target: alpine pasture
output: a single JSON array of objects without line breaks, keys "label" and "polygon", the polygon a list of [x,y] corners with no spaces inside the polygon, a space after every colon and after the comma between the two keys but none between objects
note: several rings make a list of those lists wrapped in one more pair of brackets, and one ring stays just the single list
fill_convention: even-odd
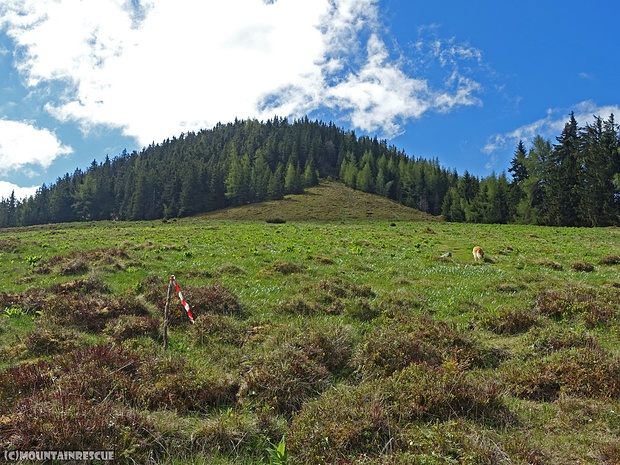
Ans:
[{"label": "alpine pasture", "polygon": [[[281,201],[238,208],[190,218],[144,222],[87,222],[0,230],[0,450],[114,450],[118,463],[229,464],[279,463],[432,464],[547,464],[620,463],[620,404],[620,228],[574,228],[446,223],[376,196],[355,191],[334,183],[326,183]],[[197,321],[191,325],[177,296],[172,293],[168,351],[163,351],[161,328],[170,275],[174,275]],[[484,248],[484,259],[474,261],[473,246]]]}]

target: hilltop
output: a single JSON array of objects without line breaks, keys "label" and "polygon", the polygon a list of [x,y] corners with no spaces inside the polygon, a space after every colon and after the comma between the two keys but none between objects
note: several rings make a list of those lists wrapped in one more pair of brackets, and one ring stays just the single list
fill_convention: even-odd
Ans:
[{"label": "hilltop", "polygon": [[203,215],[204,219],[223,220],[247,220],[270,221],[274,220],[293,221],[327,221],[334,222],[352,220],[416,221],[428,220],[433,221],[437,218],[389,199],[373,194],[366,193],[352,189],[339,182],[325,181],[318,186],[307,188],[303,194],[296,194],[286,195],[283,200],[273,201],[268,201],[215,211]]}]

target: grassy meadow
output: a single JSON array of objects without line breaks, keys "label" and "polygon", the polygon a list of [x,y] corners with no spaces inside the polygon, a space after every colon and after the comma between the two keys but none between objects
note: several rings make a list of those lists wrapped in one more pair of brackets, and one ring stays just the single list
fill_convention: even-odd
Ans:
[{"label": "grassy meadow", "polygon": [[[114,449],[119,463],[224,464],[345,464],[620,464],[620,230],[445,223],[380,198],[345,189],[339,184],[324,184],[298,197],[185,219],[147,222],[96,222],[0,230],[0,450]],[[197,320],[191,326],[177,296],[172,293],[168,351],[162,349],[161,324],[170,275],[174,275]],[[484,261],[475,263],[470,249],[477,244],[487,252]]]}]

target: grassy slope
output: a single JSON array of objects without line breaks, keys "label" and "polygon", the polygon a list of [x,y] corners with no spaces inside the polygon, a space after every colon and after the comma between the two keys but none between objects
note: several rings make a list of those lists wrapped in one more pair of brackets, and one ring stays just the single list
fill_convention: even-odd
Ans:
[{"label": "grassy slope", "polygon": [[[142,438],[144,448],[119,443],[117,448],[141,458],[149,446],[176,463],[201,463],[205,455],[217,463],[256,462],[286,432],[296,455],[314,464],[322,453],[357,456],[360,463],[371,463],[378,451],[393,452],[394,461],[428,463],[484,463],[503,457],[507,463],[616,463],[620,453],[615,446],[620,429],[618,387],[603,373],[616,373],[620,276],[619,264],[603,265],[599,262],[619,254],[620,232],[617,228],[587,229],[441,223],[388,201],[328,184],[287,200],[170,222],[73,224],[0,231],[0,269],[4,292],[16,296],[32,295],[31,301],[4,299],[5,315],[0,315],[0,362],[5,368],[41,358],[62,365],[64,348],[54,337],[64,325],[76,341],[65,350],[80,350],[94,343],[114,345],[113,316],[107,331],[84,329],[74,320],[65,325],[34,311],[52,298],[54,285],[86,279],[109,286],[108,296],[166,296],[167,276],[174,273],[198,317],[209,314],[198,290],[217,284],[230,290],[245,309],[243,313],[223,315],[197,332],[184,321],[170,330],[170,351],[165,357],[156,338],[126,339],[122,345],[147,360],[156,360],[156,366],[142,375],[161,391],[179,395],[163,401],[142,385],[123,390],[113,408],[141,412],[154,441]],[[397,392],[384,387],[397,382],[380,370],[401,357],[405,357],[419,349],[430,370],[411,385],[430,383],[452,410],[454,392],[445,391],[445,379],[469,380],[464,391],[481,389],[507,409],[498,425],[465,413],[446,415],[430,406],[430,416],[399,423],[390,409]],[[327,452],[303,441],[307,421],[335,436],[348,433],[343,453],[335,438]],[[348,418],[321,414],[319,423],[311,419],[314,411],[354,413],[354,395],[363,396],[366,388],[380,393],[379,404]],[[446,328],[429,326],[444,335],[427,346],[415,346],[427,334],[407,325],[427,315],[435,322],[448,322],[464,343]],[[17,400],[0,407],[0,448],[8,446],[16,402],[36,404],[45,400],[33,395],[32,400]],[[220,400],[195,408],[178,400],[186,397],[174,387],[187,384],[192,394],[210,392],[221,383]],[[184,357],[189,378],[180,370],[170,385],[159,377],[157,367]],[[317,348],[342,362],[324,379],[324,367],[317,365]],[[544,400],[523,392],[533,388],[554,393],[554,383],[563,385],[558,395]],[[485,263],[473,264],[471,246],[480,245],[488,252]],[[289,412],[299,401],[304,407],[291,425]],[[573,269],[585,261],[595,266],[591,273]],[[317,396],[328,384],[342,394]],[[255,220],[285,218],[287,224],[269,224]],[[298,376],[300,381],[282,391],[279,387]],[[128,430],[127,435],[139,443],[139,431]],[[239,396],[225,394],[227,381]],[[494,361],[481,363],[480,350]],[[23,378],[3,384],[0,377],[0,391]],[[57,417],[47,420],[61,432]],[[566,372],[575,380],[575,385],[558,373]],[[55,399],[52,388],[40,395]],[[607,388],[597,388],[599,373]],[[46,348],[55,348],[57,355],[46,354]],[[325,346],[324,333],[334,344]],[[49,438],[49,446],[63,447]],[[378,388],[371,383],[379,376]]]},{"label": "grassy slope", "polygon": [[242,208],[233,208],[214,212],[204,215],[207,219],[230,220],[258,220],[263,221],[278,218],[288,221],[345,221],[373,219],[378,220],[401,221],[410,221],[433,220],[431,216],[378,196],[352,190],[340,183],[332,182],[324,182],[320,186],[307,189],[303,195],[289,195],[282,201],[270,201],[246,206]]}]

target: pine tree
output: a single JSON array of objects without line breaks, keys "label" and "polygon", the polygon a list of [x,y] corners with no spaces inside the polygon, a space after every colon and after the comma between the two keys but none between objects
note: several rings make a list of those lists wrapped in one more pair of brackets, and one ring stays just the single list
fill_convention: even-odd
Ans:
[{"label": "pine tree", "polygon": [[301,194],[303,191],[303,186],[299,166],[294,166],[293,163],[289,161],[286,169],[284,181],[284,194]]},{"label": "pine tree", "polygon": [[609,120],[604,123],[600,117],[595,117],[594,124],[588,124],[581,132],[581,164],[583,172],[583,180],[578,211],[583,223],[593,226],[598,226],[614,224],[617,219],[615,204],[615,187],[613,183],[614,171],[614,157],[618,152],[618,129],[612,114]]},{"label": "pine tree", "polygon": [[578,206],[580,202],[581,183],[580,146],[579,128],[573,112],[561,133],[557,138],[558,144],[554,145],[550,158],[549,171],[549,184],[547,194],[549,220],[551,224],[561,226],[575,226],[579,224]]},{"label": "pine tree", "polygon": [[358,171],[356,178],[356,189],[365,192],[369,193],[374,192],[374,185],[373,176],[371,168],[370,163],[366,163],[360,171]]},{"label": "pine tree", "polygon": [[268,188],[268,200],[281,200],[284,196],[284,170],[281,162],[277,167],[275,171],[270,177]]}]

